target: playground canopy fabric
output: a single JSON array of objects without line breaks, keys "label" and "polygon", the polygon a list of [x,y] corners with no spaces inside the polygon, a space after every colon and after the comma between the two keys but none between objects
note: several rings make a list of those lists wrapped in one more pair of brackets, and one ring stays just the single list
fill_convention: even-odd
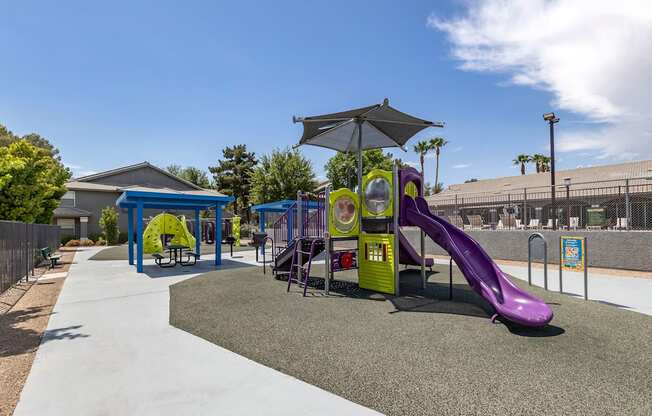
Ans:
[{"label": "playground canopy fabric", "polygon": [[[404,113],[390,106],[387,98],[383,103],[361,108],[336,113],[300,118],[295,118],[295,122],[302,122],[304,129],[299,145],[312,145],[329,148],[342,152],[355,152],[359,150],[358,142],[361,142],[360,150],[390,147],[402,147],[409,139],[422,130],[429,127],[443,127],[443,123],[427,121]],[[360,127],[362,135],[358,134]]]}]

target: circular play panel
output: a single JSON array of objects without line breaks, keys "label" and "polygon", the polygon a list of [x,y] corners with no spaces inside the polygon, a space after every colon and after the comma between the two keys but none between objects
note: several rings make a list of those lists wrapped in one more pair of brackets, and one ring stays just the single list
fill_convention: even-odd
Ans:
[{"label": "circular play panel", "polygon": [[383,177],[376,177],[368,182],[364,190],[364,203],[371,214],[378,215],[384,212],[389,206],[391,195],[391,187],[388,181]]}]

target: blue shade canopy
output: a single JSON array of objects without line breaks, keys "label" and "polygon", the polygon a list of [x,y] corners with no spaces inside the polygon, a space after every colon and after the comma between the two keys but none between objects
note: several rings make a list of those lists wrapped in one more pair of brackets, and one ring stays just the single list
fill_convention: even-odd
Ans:
[{"label": "blue shade canopy", "polygon": [[[260,204],[251,206],[251,211],[256,212],[285,212],[291,206],[296,203],[296,200],[291,200],[287,199],[285,200],[281,200]],[[307,207],[311,209],[315,209],[319,206],[317,201],[304,201],[307,203]]]},{"label": "blue shade canopy", "polygon": [[183,191],[161,188],[133,187],[125,190],[116,201],[116,205],[122,208],[134,208],[141,202],[144,208],[157,209],[177,209],[181,210],[208,209],[217,205],[225,205],[233,201],[234,197],[224,195],[215,191],[209,190],[201,190]]}]

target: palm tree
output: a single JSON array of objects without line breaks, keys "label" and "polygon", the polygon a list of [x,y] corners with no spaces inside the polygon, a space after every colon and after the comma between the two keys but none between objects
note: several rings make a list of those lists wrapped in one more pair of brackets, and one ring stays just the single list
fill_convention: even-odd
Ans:
[{"label": "palm tree", "polygon": [[551,158],[547,156],[543,156],[542,158],[541,165],[541,172],[549,172],[550,170],[550,166]]},{"label": "palm tree", "polygon": [[432,148],[430,141],[419,141],[414,147],[414,151],[419,154],[420,165],[421,167],[421,173],[423,177],[424,171],[424,162],[426,153],[433,149]]},{"label": "palm tree", "polygon": [[531,157],[531,161],[535,163],[536,168],[536,172],[539,173],[543,171],[542,169],[542,165],[546,157],[542,154],[535,154]]},{"label": "palm tree", "polygon": [[434,182],[435,186],[435,193],[437,193],[437,187],[439,183],[439,163],[441,148],[449,143],[448,141],[443,138],[439,137],[435,137],[429,140],[431,148],[435,150],[436,159],[435,180]]},{"label": "palm tree", "polygon": [[520,165],[521,176],[526,174],[526,164],[532,161],[532,157],[530,155],[524,154],[519,154],[513,161],[514,165]]}]

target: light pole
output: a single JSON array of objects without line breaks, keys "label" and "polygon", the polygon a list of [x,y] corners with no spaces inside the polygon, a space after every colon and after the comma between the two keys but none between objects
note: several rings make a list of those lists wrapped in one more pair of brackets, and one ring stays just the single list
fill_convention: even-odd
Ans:
[{"label": "light pole", "polygon": [[549,123],[550,133],[550,147],[551,169],[551,204],[554,217],[553,218],[552,229],[555,230],[557,229],[557,216],[555,198],[555,166],[554,143],[554,124],[559,123],[559,118],[555,116],[554,112],[553,112],[543,114],[543,119]]},{"label": "light pole", "polygon": [[570,208],[570,201],[569,190],[571,183],[571,179],[570,177],[566,177],[565,179],[564,177],[564,184],[566,188],[566,192],[567,218],[567,229],[570,230],[571,228],[570,220],[571,216]]}]

